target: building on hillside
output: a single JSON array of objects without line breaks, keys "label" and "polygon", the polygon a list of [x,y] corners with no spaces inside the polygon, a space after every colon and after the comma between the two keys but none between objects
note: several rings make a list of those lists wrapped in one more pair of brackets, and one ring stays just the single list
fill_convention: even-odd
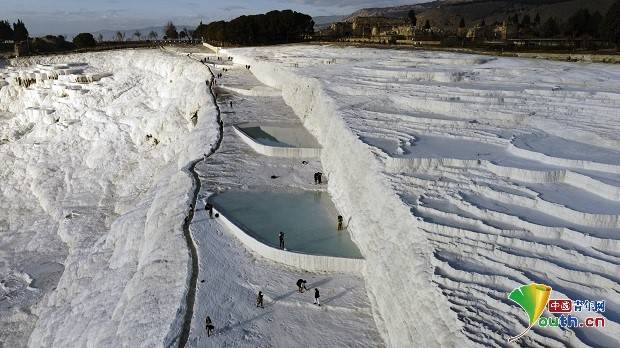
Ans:
[{"label": "building on hillside", "polygon": [[518,30],[517,25],[504,21],[504,22],[495,26],[493,30],[494,32],[494,38],[502,40],[506,40],[514,38],[518,35]]},{"label": "building on hillside", "polygon": [[327,28],[323,29],[318,32],[316,37],[327,39],[342,39],[348,41],[376,43],[409,43],[414,40],[418,42],[437,42],[443,34],[443,30],[437,27],[425,28],[422,26],[412,26],[407,18],[366,17],[357,17],[351,22],[337,22],[332,24]]},{"label": "building on hillside", "polygon": [[25,41],[21,41],[19,42],[15,42],[14,46],[15,54],[16,57],[24,56],[29,54],[29,50],[28,43]]},{"label": "building on hillside", "polygon": [[397,28],[408,24],[408,20],[401,18],[371,17],[356,17],[352,23],[352,31],[354,36],[365,37],[378,36],[390,34],[394,34],[398,30]]},{"label": "building on hillside", "polygon": [[332,34],[337,36],[340,37],[347,36],[351,36],[353,33],[353,24],[349,22],[335,22],[337,23],[332,23],[329,28]]},{"label": "building on hillside", "polygon": [[480,41],[501,39],[501,34],[496,31],[496,27],[491,25],[486,25],[482,26],[478,24],[473,27],[469,28],[465,36],[468,40],[473,41]]}]

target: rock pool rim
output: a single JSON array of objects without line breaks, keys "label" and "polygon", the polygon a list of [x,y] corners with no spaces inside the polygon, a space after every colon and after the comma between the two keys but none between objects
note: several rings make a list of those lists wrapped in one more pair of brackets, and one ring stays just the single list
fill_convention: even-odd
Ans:
[{"label": "rock pool rim", "polygon": [[[213,193],[208,197],[207,202],[212,204],[214,208],[221,216],[226,218],[231,223],[249,237],[268,247],[280,250],[277,246],[264,237],[257,231],[248,226],[235,217],[233,213],[228,209],[218,202],[213,201],[227,193],[240,194],[277,194],[281,195],[290,194],[303,194],[316,193],[330,195],[326,192],[320,191],[292,190],[275,190],[253,190],[249,191],[237,190],[227,190]],[[281,251],[291,253],[311,256],[353,260],[365,260],[358,246],[353,240],[351,235],[345,227],[345,231],[337,231],[334,227],[334,232],[339,233],[346,233],[349,240],[357,255],[353,256],[334,255],[329,253],[315,253],[307,251],[287,248]],[[218,218],[214,211],[214,219]]]}]

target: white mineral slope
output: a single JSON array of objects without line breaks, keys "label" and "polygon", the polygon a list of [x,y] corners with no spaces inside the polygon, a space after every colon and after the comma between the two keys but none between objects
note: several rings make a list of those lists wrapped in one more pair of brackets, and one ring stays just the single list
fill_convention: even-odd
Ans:
[{"label": "white mineral slope", "polygon": [[402,51],[293,45],[277,47],[224,50],[239,64],[249,64],[255,76],[270,87],[281,89],[286,101],[323,146],[321,161],[330,179],[328,188],[338,207],[351,220],[350,231],[367,261],[366,285],[386,343],[392,347],[417,346],[507,346],[506,338],[525,330],[527,317],[506,297],[516,287],[535,281],[553,286],[554,296],[607,301],[605,328],[535,328],[518,342],[521,346],[618,346],[620,334],[619,226],[620,198],[616,193],[620,184],[620,68],[615,66],[482,57],[438,52]]},{"label": "white mineral slope", "polygon": [[[309,347],[380,347],[384,346],[374,321],[372,310],[363,279],[359,275],[336,273],[312,273],[268,260],[248,249],[220,219],[209,219],[204,210],[204,202],[210,194],[230,190],[287,192],[291,190],[324,191],[326,186],[313,184],[312,174],[322,170],[320,160],[265,156],[258,154],[236,134],[232,126],[236,124],[275,124],[301,127],[299,120],[291,108],[287,106],[278,90],[262,86],[251,73],[239,66],[224,65],[212,68],[215,74],[223,73],[214,90],[220,107],[223,124],[223,136],[219,149],[205,161],[198,164],[195,169],[202,181],[200,197],[190,229],[196,243],[199,263],[199,272],[195,304],[188,343],[188,347],[291,347],[303,345]],[[215,324],[215,336],[207,337],[204,323],[208,314]],[[300,278],[307,279],[309,291],[301,294],[296,291],[295,281]],[[258,291],[265,293],[265,308],[255,308],[255,297]],[[312,287],[320,287],[322,306],[312,305],[314,291]],[[214,56],[192,50],[192,57],[199,59],[207,56],[214,60]],[[246,90],[270,90],[279,93],[246,94]],[[295,130],[294,134],[301,135],[300,128],[289,128]],[[309,137],[304,129],[303,137]]]},{"label": "white mineral slope", "polygon": [[[192,160],[201,158],[203,152],[217,137],[216,111],[205,83],[211,75],[202,65],[158,50],[127,50],[111,52],[48,57],[14,62],[14,66],[1,70],[3,79],[9,83],[0,89],[0,163],[0,280],[0,342],[8,347],[168,346],[177,340],[182,325],[189,274],[189,253],[181,228],[192,198],[192,179],[183,169]],[[16,76],[34,76],[36,83],[27,88],[18,85]]]}]

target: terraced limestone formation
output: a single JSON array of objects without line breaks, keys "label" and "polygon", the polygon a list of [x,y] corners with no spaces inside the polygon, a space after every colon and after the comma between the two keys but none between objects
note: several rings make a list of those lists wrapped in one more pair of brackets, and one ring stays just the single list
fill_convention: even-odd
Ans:
[{"label": "terraced limestone formation", "polygon": [[[291,46],[274,48],[225,49],[238,63],[251,64],[254,75],[272,87],[282,88],[286,101],[322,145],[321,161],[330,173],[330,191],[339,209],[352,216],[351,231],[368,264],[366,279],[377,310],[385,324],[384,340],[393,347],[417,345],[506,346],[508,337],[523,331],[528,324],[517,306],[506,298],[513,288],[534,282],[551,285],[555,297],[606,300],[606,328],[535,328],[517,342],[523,346],[617,346],[620,335],[620,277],[617,272],[620,262],[620,69],[616,66],[483,57],[436,52],[357,49],[322,46]],[[411,312],[424,313],[424,324],[411,318]]]}]

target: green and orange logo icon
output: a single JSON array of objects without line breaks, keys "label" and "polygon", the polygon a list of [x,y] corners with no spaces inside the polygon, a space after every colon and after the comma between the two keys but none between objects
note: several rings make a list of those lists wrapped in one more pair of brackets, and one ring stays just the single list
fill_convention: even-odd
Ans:
[{"label": "green and orange logo icon", "polygon": [[544,284],[532,283],[533,284],[526,285],[516,288],[509,293],[508,298],[519,305],[527,314],[529,318],[529,325],[527,329],[518,335],[509,338],[508,341],[513,342],[520,338],[528,332],[538,320],[542,314],[546,306],[550,296],[552,288]]}]

